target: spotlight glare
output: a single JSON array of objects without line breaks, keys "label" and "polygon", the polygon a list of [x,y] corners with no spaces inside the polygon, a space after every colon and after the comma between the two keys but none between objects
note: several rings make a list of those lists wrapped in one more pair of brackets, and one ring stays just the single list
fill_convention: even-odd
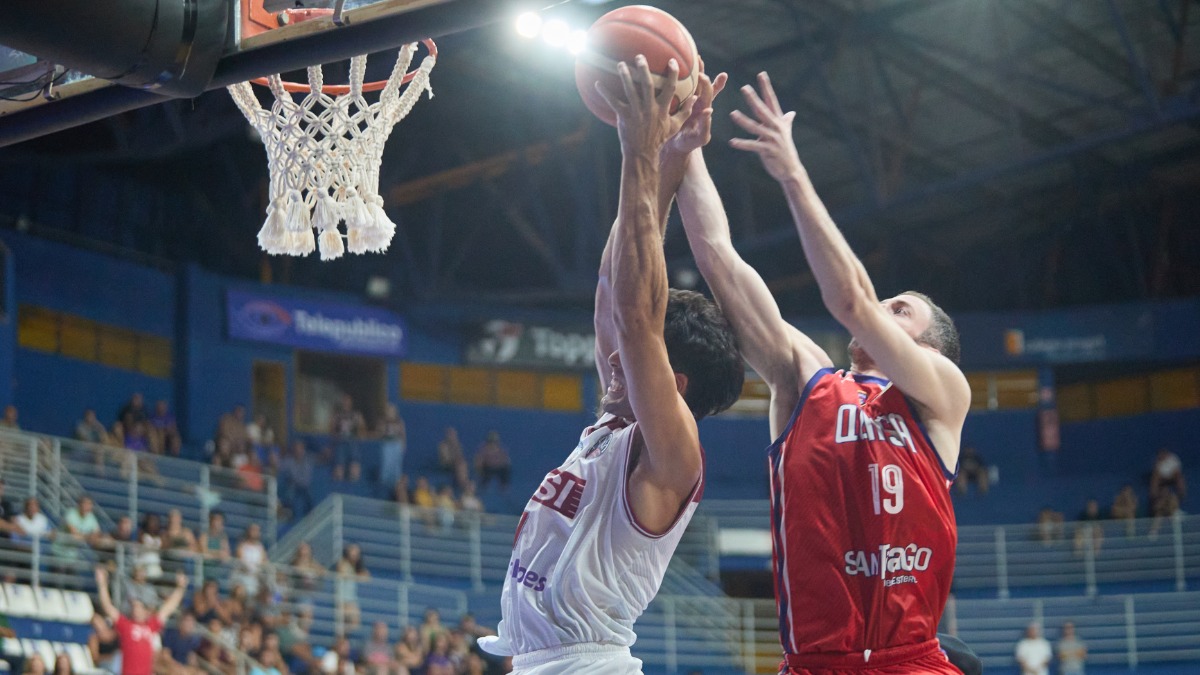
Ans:
[{"label": "spotlight glare", "polygon": [[567,41],[567,46],[569,53],[578,55],[583,52],[587,46],[587,31],[580,29],[572,30]]},{"label": "spotlight glare", "polygon": [[568,24],[564,21],[557,19],[553,19],[546,22],[542,29],[542,37],[547,44],[553,47],[562,47],[566,44],[571,32]]},{"label": "spotlight glare", "polygon": [[518,16],[515,23],[516,31],[521,37],[528,38],[534,38],[538,36],[542,28],[542,19],[537,13],[531,12],[525,12]]}]

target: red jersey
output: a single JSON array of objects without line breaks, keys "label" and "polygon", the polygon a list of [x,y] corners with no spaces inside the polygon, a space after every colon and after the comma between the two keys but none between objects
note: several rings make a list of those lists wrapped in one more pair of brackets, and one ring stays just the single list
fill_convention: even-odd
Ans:
[{"label": "red jersey", "polygon": [[782,643],[788,662],[800,665],[808,654],[823,665],[843,654],[852,661],[871,663],[869,653],[933,641],[952,581],[957,535],[949,488],[955,474],[946,469],[907,398],[887,380],[823,368],[810,379],[787,428],[770,449],[774,579]]},{"label": "red jersey", "polygon": [[157,616],[153,615],[144,623],[136,623],[122,614],[116,622],[114,627],[118,635],[122,656],[122,674],[127,675],[153,675],[155,653],[159,646],[157,636],[163,627]]}]

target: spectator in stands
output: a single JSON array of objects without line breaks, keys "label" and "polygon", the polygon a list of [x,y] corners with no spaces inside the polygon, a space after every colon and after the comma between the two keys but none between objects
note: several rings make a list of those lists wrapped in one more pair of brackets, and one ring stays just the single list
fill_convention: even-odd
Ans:
[{"label": "spectator in stands", "polygon": [[290,511],[294,519],[302,518],[311,510],[313,503],[311,488],[313,476],[313,465],[302,440],[296,440],[292,445],[290,450],[280,461],[278,473],[279,482],[278,486],[282,496],[282,502]]},{"label": "spectator in stands", "polygon": [[[208,560],[218,563],[227,563],[231,557],[231,550],[228,536],[225,530],[225,518],[223,513],[219,511],[212,511],[209,515],[207,528],[201,535],[199,545],[200,551]],[[201,622],[207,624],[206,620]]]},{"label": "spectator in stands", "polygon": [[959,463],[959,472],[955,484],[960,494],[967,494],[970,482],[975,484],[980,495],[986,495],[990,486],[989,468],[984,459],[973,446],[963,445]]},{"label": "spectator in stands", "polygon": [[265,414],[256,412],[251,422],[246,427],[246,435],[251,451],[258,456],[261,465],[269,469],[277,467],[279,449],[276,440],[274,428],[268,424]]},{"label": "spectator in stands", "polygon": [[441,633],[436,636],[425,663],[425,675],[455,675],[454,665],[449,652],[449,637],[447,633]]},{"label": "spectator in stands", "polygon": [[145,604],[135,601],[129,616],[121,614],[112,603],[109,595],[107,571],[103,568],[96,568],[95,573],[101,610],[113,623],[120,640],[122,656],[122,675],[154,675],[154,668],[156,643],[155,636],[161,632],[163,626],[180,605],[188,583],[187,577],[182,574],[177,574],[175,588],[153,615]]},{"label": "spectator in stands", "polygon": [[335,638],[333,645],[322,657],[320,661],[320,671],[326,675],[356,675],[356,671],[352,657],[350,643],[344,635],[340,635]]},{"label": "spectator in stands", "polygon": [[46,537],[51,534],[51,523],[45,514],[41,512],[39,502],[36,497],[29,497],[25,500],[22,512],[14,518],[14,535],[27,540]]},{"label": "spectator in stands", "polygon": [[111,547],[115,550],[117,546],[136,544],[137,540],[132,518],[127,515],[123,515],[118,518],[115,526],[106,539],[105,544],[105,548]]},{"label": "spectator in stands", "polygon": [[253,596],[257,595],[263,565],[267,558],[266,550],[261,539],[261,526],[256,523],[250,523],[246,528],[242,537],[238,544],[235,557],[235,567],[233,577],[236,583],[244,586],[247,596]]},{"label": "spectator in stands", "polygon": [[94,503],[91,497],[83,495],[78,498],[76,506],[67,511],[61,529],[56,536],[53,549],[56,556],[72,561],[81,559],[81,548],[102,546],[104,536],[94,512]]},{"label": "spectator in stands", "polygon": [[99,669],[116,674],[120,674],[120,645],[118,636],[111,626],[101,614],[97,613],[91,619],[92,632],[89,636],[87,645],[94,665]]},{"label": "spectator in stands", "polygon": [[[485,675],[486,671],[486,665],[482,658],[476,653],[472,652],[467,655],[463,671],[464,675]],[[698,671],[692,671],[692,675],[703,675]]]},{"label": "spectator in stands", "polygon": [[511,460],[508,453],[500,441],[499,433],[493,430],[489,432],[484,443],[480,447],[474,458],[475,467],[480,483],[480,488],[484,490],[493,477],[497,478],[502,490],[507,490],[509,485],[511,468]]},{"label": "spectator in stands", "polygon": [[1138,498],[1131,484],[1126,484],[1114,498],[1110,510],[1110,518],[1120,521],[1124,521],[1126,525],[1126,536],[1133,536],[1135,532],[1138,504]]},{"label": "spectator in stands", "polygon": [[469,649],[474,650],[477,642],[478,638],[483,637],[496,635],[495,631],[479,625],[472,614],[464,614],[460,619],[458,629],[463,635]]},{"label": "spectator in stands", "polygon": [[425,611],[423,621],[419,628],[422,640],[431,651],[437,637],[448,635],[449,629],[440,622],[440,613],[436,608],[428,607]]},{"label": "spectator in stands", "polygon": [[1086,503],[1084,511],[1080,513],[1074,536],[1074,547],[1076,555],[1081,555],[1090,543],[1093,555],[1099,554],[1103,544],[1104,536],[1102,525],[1102,516],[1096,499],[1089,499]]},{"label": "spectator in stands", "polygon": [[360,618],[357,584],[359,580],[365,580],[370,578],[370,574],[365,565],[360,546],[356,544],[350,544],[345,547],[342,557],[337,563],[335,569],[337,576],[337,592],[339,604],[343,613],[347,627],[353,630],[359,626]]},{"label": "spectator in stands", "polygon": [[201,587],[195,594],[192,600],[191,611],[196,617],[199,623],[207,625],[215,619],[224,624],[231,624],[231,617],[225,604],[220,595],[218,582],[214,579],[210,578],[203,582]]},{"label": "spectator in stands", "polygon": [[1181,514],[1179,498],[1173,491],[1168,490],[1162,492],[1158,498],[1153,502],[1153,520],[1148,535],[1152,539],[1157,538],[1159,532],[1163,524],[1169,519],[1173,519]]},{"label": "spectator in stands", "polygon": [[472,514],[480,514],[484,512],[484,507],[483,503],[477,495],[475,485],[473,481],[467,481],[463,488],[463,490],[459,505],[460,509],[464,512]]},{"label": "spectator in stands", "polygon": [[127,613],[132,610],[132,602],[137,601],[148,607],[153,607],[158,604],[159,596],[155,588],[148,580],[145,565],[135,565],[129,577],[118,576],[118,583],[122,589],[123,610]]},{"label": "spectator in stands", "polygon": [[117,412],[116,419],[123,427],[127,431],[137,423],[147,421],[148,415],[145,407],[143,394],[139,392],[134,392],[131,397]]},{"label": "spectator in stands", "polygon": [[397,480],[393,486],[392,499],[396,504],[411,504],[411,497],[409,491],[409,479],[406,474],[402,474]]},{"label": "spectator in stands", "polygon": [[202,638],[197,629],[196,615],[190,611],[185,611],[179,618],[177,626],[166,630],[162,638],[162,649],[159,654],[156,671],[162,675],[200,675],[203,671],[199,669],[197,653],[201,645]]},{"label": "spectator in stands", "polygon": [[378,426],[378,434],[381,440],[381,463],[379,477],[379,483],[385,486],[393,485],[400,475],[407,441],[406,425],[395,404],[389,403],[386,408],[385,414]]},{"label": "spectator in stands", "polygon": [[4,410],[3,416],[0,420],[0,427],[19,431],[21,428],[18,421],[19,413],[15,405],[7,405]]},{"label": "spectator in stands", "polygon": [[460,630],[454,629],[449,632],[448,655],[450,659],[454,673],[462,673],[465,669],[467,656],[470,652],[466,637]]},{"label": "spectator in stands", "polygon": [[1150,480],[1150,500],[1155,500],[1162,496],[1164,490],[1173,491],[1181,502],[1186,498],[1186,482],[1179,457],[1165,447],[1158,450],[1155,463]]},{"label": "spectator in stands", "polygon": [[1052,658],[1052,649],[1050,644],[1041,634],[1041,627],[1036,623],[1030,623],[1026,630],[1024,638],[1017,643],[1015,653],[1016,660],[1020,668],[1020,675],[1049,675],[1049,664]]},{"label": "spectator in stands", "polygon": [[458,505],[454,496],[453,487],[446,485],[440,489],[435,497],[435,505],[437,512],[438,521],[444,531],[448,531],[453,526],[458,509]]},{"label": "spectator in stands", "polygon": [[457,431],[454,427],[446,427],[443,439],[438,443],[437,450],[439,468],[448,473],[454,478],[456,484],[460,487],[468,480],[468,469],[464,451],[459,439]]},{"label": "spectator in stands", "polygon": [[427,478],[420,476],[417,479],[414,489],[411,494],[411,501],[413,506],[418,508],[418,514],[428,527],[433,527],[436,522],[436,498]]},{"label": "spectator in stands", "polygon": [[334,456],[333,479],[340,482],[347,473],[350,481],[358,480],[361,470],[361,462],[359,444],[366,427],[362,414],[354,409],[353,400],[349,394],[343,394],[339,404],[331,418],[330,433],[334,441]]},{"label": "spectator in stands", "polygon": [[290,670],[300,673],[315,672],[317,665],[311,646],[308,642],[310,632],[313,622],[313,609],[311,605],[301,604],[295,613],[289,612],[285,605],[283,612],[283,619],[277,632],[280,649]]},{"label": "spectator in stands", "polygon": [[173,456],[179,456],[181,448],[181,439],[174,414],[170,412],[169,405],[166,400],[158,400],[155,405],[154,413],[149,417],[148,421],[153,434],[158,453]]},{"label": "spectator in stands", "polygon": [[244,405],[237,403],[230,412],[224,414],[218,421],[217,432],[215,440],[219,447],[223,439],[228,444],[228,451],[232,454],[237,454],[245,451],[248,445],[248,438],[246,434],[246,411]]},{"label": "spectator in stands", "polygon": [[249,615],[249,596],[244,586],[235,582],[230,591],[229,596],[222,601],[222,606],[229,617],[228,623],[231,627],[243,624]]},{"label": "spectator in stands", "polygon": [[377,620],[373,625],[370,637],[363,645],[361,652],[361,657],[365,670],[365,675],[394,675],[398,668],[393,648],[389,640],[387,623]]},{"label": "spectator in stands", "polygon": [[181,512],[177,509],[171,509],[168,513],[168,519],[166,529],[163,535],[163,549],[164,555],[171,563],[171,569],[176,570],[183,569],[185,562],[191,559],[198,551],[197,539],[191,529],[185,526]]},{"label": "spectator in stands", "polygon": [[302,541],[297,547],[296,552],[290,564],[292,576],[292,586],[298,599],[309,600],[318,589],[321,581],[327,570],[314,558],[310,543]]},{"label": "spectator in stands", "polygon": [[90,408],[85,410],[83,418],[77,422],[75,429],[75,439],[94,444],[104,444],[108,443],[108,432],[104,425],[98,419],[94,410]]},{"label": "spectator in stands", "polygon": [[417,627],[410,625],[405,627],[402,640],[396,646],[396,655],[400,665],[411,670],[416,671],[424,665],[428,650],[428,643],[423,640]]},{"label": "spectator in stands", "polygon": [[161,517],[155,513],[149,513],[144,516],[138,537],[139,548],[136,560],[137,564],[145,567],[148,579],[155,580],[161,578],[163,573],[161,562],[161,552],[163,544]]},{"label": "spectator in stands", "polygon": [[[258,656],[259,665],[257,665],[250,670],[250,675],[284,675],[281,666],[286,669],[281,656],[277,649],[263,648]],[[271,635],[270,638],[275,640],[275,636]]]},{"label": "spectator in stands", "polygon": [[242,455],[242,462],[235,462],[242,488],[250,491],[261,492],[265,490],[264,468],[259,459],[258,452],[248,451]]},{"label": "spectator in stands", "polygon": [[1058,642],[1056,646],[1056,652],[1059,663],[1059,669],[1060,675],[1084,675],[1087,652],[1086,644],[1077,637],[1074,624],[1068,621],[1063,624]]},{"label": "spectator in stands", "polygon": [[1037,540],[1048,546],[1062,540],[1064,531],[1064,517],[1062,513],[1054,510],[1049,507],[1044,507],[1039,513],[1037,524]]},{"label": "spectator in stands", "polygon": [[0,538],[7,538],[11,533],[15,531],[15,518],[21,511],[12,500],[6,497],[6,485],[4,479],[0,476]]}]

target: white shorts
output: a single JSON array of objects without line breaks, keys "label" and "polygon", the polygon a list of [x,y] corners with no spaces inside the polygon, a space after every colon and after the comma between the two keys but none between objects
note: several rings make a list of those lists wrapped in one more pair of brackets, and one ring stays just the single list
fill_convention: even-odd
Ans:
[{"label": "white shorts", "polygon": [[584,643],[550,648],[514,656],[512,675],[642,675],[642,661],[632,656],[628,647],[590,643]]}]

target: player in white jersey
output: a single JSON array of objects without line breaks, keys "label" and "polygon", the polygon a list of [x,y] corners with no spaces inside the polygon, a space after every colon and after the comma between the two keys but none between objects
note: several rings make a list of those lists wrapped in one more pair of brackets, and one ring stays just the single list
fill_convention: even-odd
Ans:
[{"label": "player in white jersey", "polygon": [[496,638],[482,638],[479,645],[492,653],[513,656],[514,672],[523,675],[621,675],[641,672],[641,663],[628,650],[636,639],[633,624],[656,594],[671,557],[702,493],[704,460],[698,437],[696,420],[729,407],[739,396],[745,371],[732,330],[716,306],[697,293],[668,290],[662,239],[671,199],[680,182],[688,152],[708,140],[714,86],[704,77],[697,100],[687,102],[675,116],[668,115],[677,70],[674,66],[658,96],[644,59],[639,58],[633,68],[620,66],[625,96],[601,90],[617,114],[623,157],[618,215],[602,259],[596,299],[597,367],[607,387],[599,420],[585,431],[565,462],[546,476],[521,517],[501,601],[503,613]]}]

